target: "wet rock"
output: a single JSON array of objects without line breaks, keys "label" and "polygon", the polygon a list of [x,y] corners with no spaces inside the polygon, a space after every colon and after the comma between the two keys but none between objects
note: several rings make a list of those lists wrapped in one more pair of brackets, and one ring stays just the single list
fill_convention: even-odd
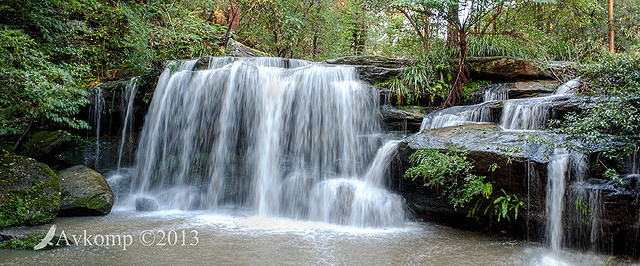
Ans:
[{"label": "wet rock", "polygon": [[[474,230],[494,232],[506,231],[515,235],[524,235],[527,231],[525,224],[528,215],[534,216],[544,212],[544,190],[546,183],[546,170],[550,155],[554,150],[544,145],[528,141],[520,133],[504,131],[491,124],[474,124],[453,127],[425,130],[404,140],[398,147],[398,155],[392,163],[391,172],[393,182],[392,187],[405,198],[408,207],[416,217],[452,226]],[[494,194],[501,194],[501,189],[522,199],[530,198],[529,205],[530,213],[522,214],[519,219],[511,223],[502,222],[498,223],[493,215],[493,210],[483,214],[484,207],[476,219],[467,217],[468,212],[475,202],[464,208],[454,209],[446,198],[441,197],[439,192],[435,189],[423,186],[422,181],[412,181],[403,177],[405,172],[411,166],[408,157],[420,148],[433,148],[441,150],[455,148],[468,152],[468,159],[475,164],[474,174],[486,177],[486,181],[493,183]],[[561,137],[548,134],[542,134],[554,141],[560,141]],[[530,191],[538,191],[543,192],[531,197]],[[493,172],[490,168],[494,163],[497,167]]]},{"label": "wet rock", "polygon": [[135,206],[137,211],[146,212],[158,211],[159,207],[157,203],[154,199],[143,197],[138,197],[135,202]]},{"label": "wet rock", "polygon": [[384,105],[380,107],[380,111],[387,129],[390,131],[401,131],[418,132],[425,113],[423,108],[409,108],[405,110],[398,109],[393,107],[389,105]]},{"label": "wet rock", "polygon": [[13,155],[2,155],[0,158],[0,228],[15,226],[45,224],[49,223],[55,218],[60,206],[60,186],[57,175],[46,165],[31,158]]},{"label": "wet rock", "polygon": [[513,57],[469,57],[467,60],[467,66],[473,79],[477,80],[508,81],[535,80],[553,79],[563,75],[575,72],[576,64],[571,62],[547,61],[539,61]]},{"label": "wet rock", "polygon": [[60,171],[59,176],[62,189],[62,199],[60,205],[60,215],[65,216],[105,215],[109,213],[114,203],[114,196],[108,184],[102,175],[89,167],[82,165],[79,165]]},{"label": "wet rock", "polygon": [[534,80],[536,81],[515,82],[510,84],[508,91],[509,99],[514,99],[536,97],[543,96],[547,94],[552,94],[556,90],[559,85],[558,81],[552,80]]}]

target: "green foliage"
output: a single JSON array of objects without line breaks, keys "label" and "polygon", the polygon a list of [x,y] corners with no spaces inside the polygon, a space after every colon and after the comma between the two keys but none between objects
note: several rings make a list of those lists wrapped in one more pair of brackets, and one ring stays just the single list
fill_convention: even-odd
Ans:
[{"label": "green foliage", "polygon": [[469,52],[469,56],[483,57],[502,56],[509,56],[527,58],[532,58],[536,59],[540,58],[540,46],[524,40],[515,36],[508,35],[496,35],[474,36],[470,36],[468,46]]},{"label": "green foliage", "polygon": [[602,149],[606,158],[621,159],[631,154],[640,147],[640,92],[640,56],[634,55],[616,55],[607,57],[601,62],[586,67],[582,74],[587,86],[581,93],[592,96],[589,101],[581,106],[582,112],[578,113],[570,113],[566,115],[564,123],[556,128],[555,132],[567,134],[574,139],[580,140],[583,148],[589,149],[598,148]]},{"label": "green foliage", "polygon": [[592,217],[592,213],[588,203],[584,198],[583,196],[577,196],[575,202],[575,208],[579,213],[581,222],[588,225],[590,223],[589,220],[585,219],[586,218],[590,218]]},{"label": "green foliage", "polygon": [[[32,234],[27,236],[13,239],[11,240],[0,242],[0,249],[19,249],[32,250],[37,245],[45,238],[45,234]],[[42,250],[46,250],[66,245],[68,243],[73,243],[71,239],[67,238],[66,240],[62,240],[59,236],[54,236],[50,242],[54,244],[45,246]]]},{"label": "green foliage", "polygon": [[463,83],[463,88],[462,97],[464,101],[469,100],[469,99],[473,92],[477,91],[481,87],[486,85],[491,84],[491,81],[483,80],[468,80],[464,85]]},{"label": "green foliage", "polygon": [[89,128],[86,122],[74,118],[80,107],[88,102],[84,97],[86,93],[77,87],[76,81],[86,69],[66,63],[55,64],[52,59],[41,51],[37,42],[20,30],[11,30],[6,28],[0,31],[0,79],[5,81],[0,88],[0,136],[10,135],[23,132],[33,123],[52,123],[62,126],[77,128]]},{"label": "green foliage", "polygon": [[502,219],[506,218],[509,221],[511,221],[511,217],[510,212],[513,212],[514,221],[518,218],[518,214],[520,209],[526,209],[526,204],[519,199],[515,194],[511,195],[507,194],[502,188],[501,190],[503,195],[495,199],[493,203],[494,208],[494,212],[498,219],[498,223]]},{"label": "green foliage", "polygon": [[437,100],[446,97],[449,91],[449,84],[452,78],[450,55],[444,50],[437,53],[436,52],[425,54],[414,64],[405,68],[399,77],[395,78],[388,82],[387,86],[397,95],[398,105],[405,103],[409,105],[417,103],[419,99],[428,99],[430,105],[434,105],[438,104]]},{"label": "green foliage", "polygon": [[640,55],[615,54],[606,56],[603,60],[596,63],[585,66],[582,72],[582,77],[587,84],[587,89],[583,92],[589,95],[598,95],[600,94],[617,96],[618,95],[623,96],[626,94],[640,95]]},{"label": "green foliage", "polygon": [[472,174],[473,163],[467,160],[467,153],[455,150],[450,150],[443,152],[433,149],[420,149],[410,156],[410,161],[413,166],[406,171],[404,177],[413,180],[422,179],[425,186],[431,187],[440,191],[442,196],[447,198],[454,208],[462,207],[476,196],[481,196],[488,199],[492,192],[492,184],[484,181],[485,177]]}]

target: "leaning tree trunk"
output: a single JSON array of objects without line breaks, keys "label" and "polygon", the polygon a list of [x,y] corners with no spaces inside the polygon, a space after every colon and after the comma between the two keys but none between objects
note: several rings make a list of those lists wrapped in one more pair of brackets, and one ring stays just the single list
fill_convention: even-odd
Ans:
[{"label": "leaning tree trunk", "polygon": [[451,84],[451,88],[448,96],[446,100],[441,108],[445,108],[453,106],[461,100],[463,90],[463,86],[467,79],[468,71],[465,65],[468,49],[467,51],[466,31],[462,30],[458,30],[458,35],[459,59],[457,68],[455,78]]}]

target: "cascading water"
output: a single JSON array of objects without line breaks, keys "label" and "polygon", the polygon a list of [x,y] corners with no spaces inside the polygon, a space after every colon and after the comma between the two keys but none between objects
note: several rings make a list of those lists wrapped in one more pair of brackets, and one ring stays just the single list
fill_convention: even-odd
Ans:
[{"label": "cascading water", "polygon": [[504,100],[508,99],[508,91],[509,87],[508,83],[497,83],[499,84],[495,84],[487,85],[483,95],[483,102],[496,101]]},{"label": "cascading water", "polygon": [[100,150],[100,135],[102,119],[102,113],[104,112],[105,98],[104,99],[102,88],[98,87],[93,90],[91,101],[92,99],[91,106],[89,112],[90,116],[89,121],[95,130],[96,137],[95,148],[95,162],[94,168],[99,170]]},{"label": "cascading water", "polygon": [[125,146],[129,145],[129,153],[131,152],[131,148],[133,140],[132,137],[133,133],[134,119],[133,110],[134,112],[134,100],[137,92],[138,86],[138,77],[133,77],[130,81],[125,87],[122,93],[121,102],[121,114],[125,114],[122,118],[122,133],[121,140],[118,151],[118,155],[117,170],[119,172],[121,167],[122,157],[124,152]]},{"label": "cascading water", "polygon": [[527,99],[521,99],[505,101],[503,106],[502,113],[499,125],[501,128],[509,130],[541,130],[546,129],[550,116],[550,110],[549,101],[552,98],[542,97],[537,98]]},{"label": "cascading water", "polygon": [[562,149],[555,149],[552,159],[549,163],[547,169],[548,174],[547,178],[546,197],[546,233],[547,239],[551,248],[554,253],[558,253],[562,247],[563,235],[562,215],[564,208],[564,200],[566,177],[569,166],[569,155]]},{"label": "cascading water", "polygon": [[439,128],[445,127],[462,125],[475,123],[490,122],[494,121],[490,106],[483,104],[476,104],[478,105],[464,106],[456,106],[431,113],[423,119],[420,130]]},{"label": "cascading water", "polygon": [[[241,59],[233,58],[210,58],[207,70],[192,71],[196,61],[180,62],[177,67],[168,67],[160,77],[141,135],[136,160],[136,167],[131,191],[139,194],[154,195],[167,208],[192,209],[214,209],[232,206],[254,209],[259,215],[318,220],[358,226],[388,226],[404,221],[402,198],[385,191],[380,177],[367,173],[368,164],[373,160],[372,168],[381,168],[373,156],[380,143],[381,131],[377,116],[378,92],[359,81],[353,67],[315,65],[305,61],[274,58]],[[330,193],[341,199],[330,202],[323,196]],[[389,154],[387,145],[381,149],[382,155]],[[331,215],[324,215],[324,210],[330,210]]]}]

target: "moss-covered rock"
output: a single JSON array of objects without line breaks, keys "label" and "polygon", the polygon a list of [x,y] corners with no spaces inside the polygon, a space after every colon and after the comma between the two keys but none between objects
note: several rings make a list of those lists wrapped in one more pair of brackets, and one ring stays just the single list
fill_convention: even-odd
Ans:
[{"label": "moss-covered rock", "polygon": [[[32,234],[27,236],[14,238],[10,240],[0,242],[0,249],[33,249],[37,245],[45,238],[45,234]],[[51,249],[55,247],[59,247],[67,245],[67,243],[71,244],[72,240],[68,238],[66,240],[62,239],[62,241],[59,236],[54,236],[50,243],[53,243],[53,245],[48,245],[41,249],[44,250]]]},{"label": "moss-covered rock", "polygon": [[82,165],[77,165],[58,172],[62,189],[62,197],[60,207],[60,216],[104,215],[109,213],[114,203],[114,196],[110,187],[102,175],[89,167]]},{"label": "moss-covered rock", "polygon": [[59,210],[60,198],[60,186],[58,178],[54,172],[46,165],[31,158],[13,155],[2,155],[0,158],[0,228],[24,225],[33,225],[50,223],[56,216]]},{"label": "moss-covered rock", "polygon": [[57,149],[65,145],[72,143],[72,137],[70,133],[60,130],[55,131],[40,131],[33,134],[31,138],[31,148],[30,153],[36,158],[42,157],[47,155],[51,153]]}]

